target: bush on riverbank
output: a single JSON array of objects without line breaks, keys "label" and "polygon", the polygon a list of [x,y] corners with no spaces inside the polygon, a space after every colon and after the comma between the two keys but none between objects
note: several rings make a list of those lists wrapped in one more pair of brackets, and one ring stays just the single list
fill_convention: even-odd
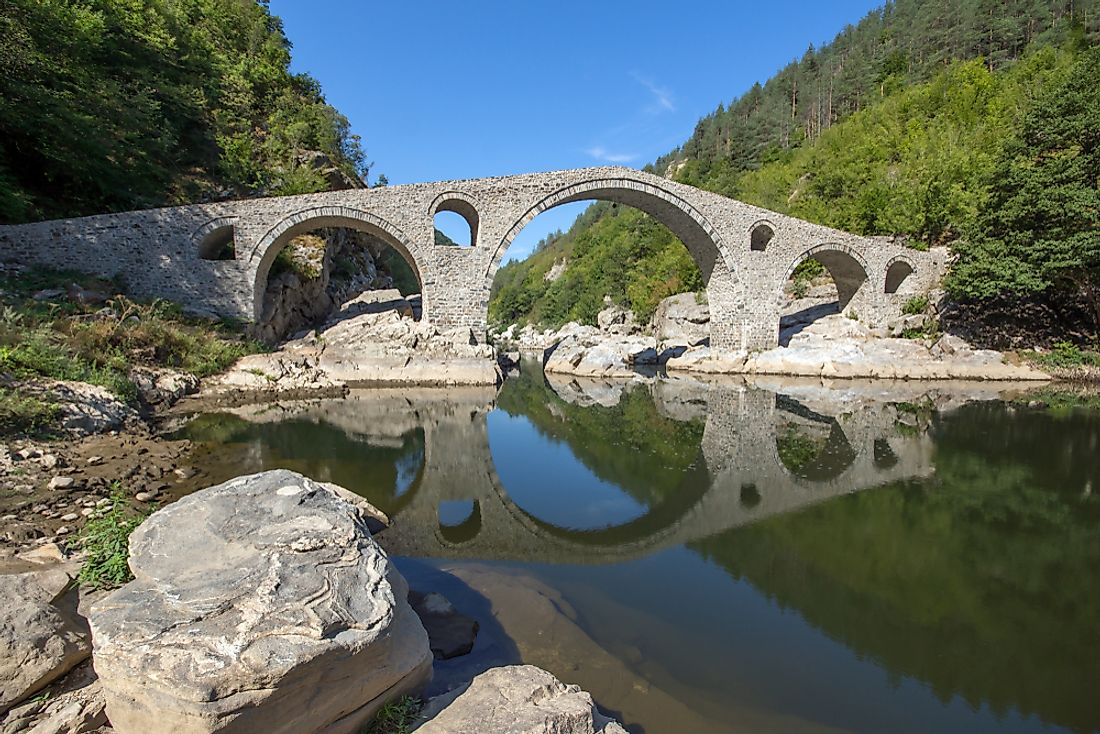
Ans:
[{"label": "bush on riverbank", "polygon": [[134,578],[128,563],[128,537],[153,510],[139,511],[131,507],[122,491],[116,483],[110,498],[111,509],[99,518],[90,519],[81,531],[78,542],[86,557],[78,576],[79,584],[94,589],[111,589],[119,587]]},{"label": "bush on riverbank", "polygon": [[129,373],[133,367],[164,367],[204,377],[224,369],[243,356],[260,350],[263,346],[245,337],[240,326],[224,322],[215,323],[185,316],[176,305],[161,301],[141,303],[120,294],[120,284],[72,272],[32,269],[0,276],[0,378],[8,383],[6,395],[0,395],[0,432],[37,432],[46,429],[57,411],[41,401],[15,395],[13,382],[42,379],[80,381],[102,386],[133,405],[138,393]]}]

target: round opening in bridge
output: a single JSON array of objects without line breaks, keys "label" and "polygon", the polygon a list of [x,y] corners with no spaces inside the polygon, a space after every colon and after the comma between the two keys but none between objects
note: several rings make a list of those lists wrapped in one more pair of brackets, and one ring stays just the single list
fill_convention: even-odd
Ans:
[{"label": "round opening in bridge", "polygon": [[434,236],[434,244],[447,246],[470,247],[476,244],[478,234],[479,216],[473,204],[462,198],[445,198],[437,205],[433,216]]},{"label": "round opening in bridge", "polygon": [[326,329],[354,319],[363,327],[363,338],[370,339],[370,321],[384,321],[387,317],[383,312],[394,312],[398,322],[419,320],[421,314],[420,279],[410,257],[381,236],[367,229],[349,226],[326,226],[304,231],[276,242],[277,252],[270,260],[259,323],[259,336],[265,342],[274,343],[316,327],[323,338]]},{"label": "round opening in bridge", "polygon": [[767,246],[774,236],[774,230],[767,222],[762,222],[754,225],[751,230],[750,237],[750,250],[764,252]]},{"label": "round opening in bridge", "polygon": [[897,260],[888,267],[886,275],[884,292],[888,294],[899,293],[902,286],[909,277],[914,271],[911,265],[903,260]]},{"label": "round opening in bridge", "polygon": [[804,331],[823,333],[845,332],[850,325],[844,319],[858,322],[860,318],[858,306],[852,302],[868,279],[864,266],[849,253],[820,246],[803,254],[791,269],[782,294],[779,333],[779,346],[789,346],[794,337]]},{"label": "round opening in bridge", "polygon": [[479,503],[475,500],[445,500],[440,502],[437,511],[438,515],[439,531],[444,539],[452,543],[463,543],[476,537],[481,528],[481,516]]},{"label": "round opening in bridge", "polygon": [[741,506],[750,510],[759,505],[762,499],[761,495],[755,484],[744,484],[740,489],[740,494],[739,501]]},{"label": "round opening in bridge", "polygon": [[230,224],[226,224],[213,229],[202,237],[199,246],[199,258],[206,260],[234,260],[236,256],[234,242],[234,227]]}]

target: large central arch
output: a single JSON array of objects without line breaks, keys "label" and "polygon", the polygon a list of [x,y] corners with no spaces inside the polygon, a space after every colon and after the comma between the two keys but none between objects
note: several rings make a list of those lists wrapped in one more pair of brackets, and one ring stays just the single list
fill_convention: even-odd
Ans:
[{"label": "large central arch", "polygon": [[684,243],[701,271],[707,283],[715,272],[733,280],[732,257],[716,228],[694,206],[675,194],[646,182],[601,178],[579,183],[559,189],[541,199],[513,224],[497,244],[485,272],[485,285],[490,286],[506,252],[520,231],[539,214],[559,205],[582,201],[606,201],[632,207],[648,214],[665,226]]}]

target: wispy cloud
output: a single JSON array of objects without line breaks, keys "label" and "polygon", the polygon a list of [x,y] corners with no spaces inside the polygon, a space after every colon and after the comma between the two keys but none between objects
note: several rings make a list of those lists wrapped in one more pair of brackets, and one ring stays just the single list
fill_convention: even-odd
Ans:
[{"label": "wispy cloud", "polygon": [[593,146],[583,151],[590,156],[598,160],[614,163],[628,163],[635,160],[639,157],[637,153],[615,153],[607,150],[601,146]]},{"label": "wispy cloud", "polygon": [[635,80],[649,91],[653,98],[653,103],[646,108],[646,112],[653,114],[658,114],[662,112],[676,112],[676,106],[673,99],[672,92],[668,89],[657,84],[651,79],[644,76],[634,71],[632,75]]}]

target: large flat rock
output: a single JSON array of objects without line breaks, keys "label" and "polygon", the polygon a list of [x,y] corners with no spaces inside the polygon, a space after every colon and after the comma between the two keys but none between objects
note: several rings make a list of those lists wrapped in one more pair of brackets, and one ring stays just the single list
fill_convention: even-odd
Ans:
[{"label": "large flat rock", "polygon": [[330,488],[284,469],[239,478],[192,494],[155,513],[132,534],[128,553],[136,579],[93,606],[90,617],[94,646],[94,665],[102,683],[109,719],[118,732],[356,732],[387,699],[420,686],[430,674],[432,657],[424,629],[406,601],[407,586],[367,531],[368,514]]}]

